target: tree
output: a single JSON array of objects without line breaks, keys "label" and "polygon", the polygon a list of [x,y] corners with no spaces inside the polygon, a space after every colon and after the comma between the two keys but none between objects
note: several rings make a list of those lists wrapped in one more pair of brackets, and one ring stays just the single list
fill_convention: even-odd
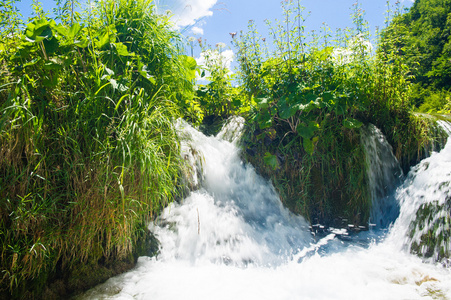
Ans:
[{"label": "tree", "polygon": [[[438,92],[451,92],[451,0],[416,0],[408,13],[396,15],[389,26],[382,32],[382,44],[391,44],[392,50],[398,54],[403,62],[408,65],[411,73],[411,82],[415,84],[417,93],[413,95],[414,105],[419,106],[424,102],[426,98]],[[387,42],[392,40],[392,44]]]}]

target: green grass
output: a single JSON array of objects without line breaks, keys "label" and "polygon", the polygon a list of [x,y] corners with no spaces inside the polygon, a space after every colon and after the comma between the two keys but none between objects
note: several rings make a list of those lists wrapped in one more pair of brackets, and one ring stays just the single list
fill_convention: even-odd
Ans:
[{"label": "green grass", "polygon": [[[0,53],[2,78],[0,93],[0,258],[0,296],[18,298],[39,299],[45,295],[64,297],[61,292],[71,293],[99,282],[87,274],[86,266],[90,266],[94,275],[101,271],[103,279],[122,270],[118,265],[131,266],[149,239],[147,225],[158,212],[176,197],[180,190],[180,176],[183,166],[179,153],[179,141],[172,122],[181,115],[184,104],[193,97],[194,92],[188,75],[193,73],[193,67],[181,51],[178,34],[172,31],[167,18],[154,15],[150,0],[122,0],[118,2],[101,1],[95,10],[87,12],[73,20],[69,18],[59,24],[43,17],[37,17],[29,23],[24,34],[17,34],[16,38],[3,40],[1,49],[9,49]],[[91,282],[74,283],[84,277]],[[52,291],[52,282],[59,282]]]}]

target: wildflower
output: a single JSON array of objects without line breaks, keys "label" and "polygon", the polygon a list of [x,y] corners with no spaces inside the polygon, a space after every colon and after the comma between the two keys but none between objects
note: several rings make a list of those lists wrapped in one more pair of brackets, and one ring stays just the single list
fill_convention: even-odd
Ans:
[{"label": "wildflower", "polygon": [[220,49],[223,48],[227,47],[226,46],[226,44],[221,42],[220,42],[216,44],[216,47]]}]

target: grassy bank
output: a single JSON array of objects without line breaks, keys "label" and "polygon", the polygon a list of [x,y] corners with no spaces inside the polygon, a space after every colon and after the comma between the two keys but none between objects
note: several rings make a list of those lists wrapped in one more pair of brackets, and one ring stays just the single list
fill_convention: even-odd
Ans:
[{"label": "grassy bank", "polygon": [[399,38],[395,35],[384,34],[376,47],[370,44],[370,33],[362,11],[357,4],[353,8],[354,28],[347,28],[333,33],[325,26],[320,34],[310,34],[305,31],[303,9],[299,1],[285,1],[282,7],[285,19],[274,23],[268,22],[270,37],[262,37],[253,23],[249,23],[249,29],[235,39],[241,71],[241,82],[252,104],[252,110],[248,117],[249,125],[245,137],[246,159],[256,166],[259,171],[271,179],[281,195],[282,201],[295,212],[305,216],[313,223],[319,222],[339,227],[344,219],[348,224],[367,225],[371,206],[364,154],[360,137],[360,129],[364,124],[373,123],[381,129],[393,147],[394,153],[405,170],[421,159],[434,140],[432,122],[411,113],[411,86],[408,81],[409,71],[395,50]]},{"label": "grassy bank", "polygon": [[45,17],[40,8],[36,8],[36,17],[21,31],[6,34],[1,41],[0,136],[0,258],[0,295],[10,298],[39,299],[54,294],[56,298],[88,287],[131,266],[142,248],[148,248],[149,235],[146,226],[153,216],[177,195],[182,163],[179,157],[179,142],[172,124],[174,119],[182,116],[181,111],[193,98],[192,79],[194,75],[195,61],[182,54],[179,35],[172,30],[168,18],[154,15],[151,0],[129,0],[113,1],[105,0],[82,14],[74,14],[69,10],[62,10],[56,21]]}]

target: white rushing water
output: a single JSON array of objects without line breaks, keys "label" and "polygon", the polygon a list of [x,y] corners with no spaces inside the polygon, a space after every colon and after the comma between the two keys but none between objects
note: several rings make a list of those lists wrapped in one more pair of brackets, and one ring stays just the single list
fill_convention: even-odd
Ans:
[{"label": "white rushing water", "polygon": [[395,190],[401,182],[403,173],[397,160],[392,152],[392,148],[381,131],[375,126],[371,124],[363,128],[363,133],[361,136],[361,141],[365,149],[365,159],[368,167],[367,171],[372,202],[372,212],[370,222],[378,228],[385,228],[396,219],[399,213],[399,203],[395,197]]},{"label": "white rushing water", "polygon": [[[180,203],[170,204],[150,229],[160,241],[160,252],[156,258],[140,257],[136,268],[122,275],[113,278],[84,294],[80,299],[305,299],[451,299],[451,270],[438,264],[426,263],[416,256],[409,254],[408,228],[421,197],[414,193],[434,193],[440,199],[451,196],[449,189],[437,189],[434,182],[446,182],[451,174],[451,142],[439,153],[435,153],[410,173],[393,198],[400,202],[399,210],[400,215],[391,226],[386,237],[380,239],[377,230],[353,234],[341,229],[331,229],[321,237],[311,235],[306,220],[292,214],[284,208],[271,184],[256,174],[252,167],[241,162],[238,149],[235,144],[242,126],[240,119],[236,119],[216,137],[207,137],[185,124],[179,125],[186,141],[183,149],[186,159],[193,163],[193,185],[201,185],[200,189],[192,193]],[[387,193],[381,193],[379,198],[384,198]],[[447,178],[439,177],[446,173]]]}]

